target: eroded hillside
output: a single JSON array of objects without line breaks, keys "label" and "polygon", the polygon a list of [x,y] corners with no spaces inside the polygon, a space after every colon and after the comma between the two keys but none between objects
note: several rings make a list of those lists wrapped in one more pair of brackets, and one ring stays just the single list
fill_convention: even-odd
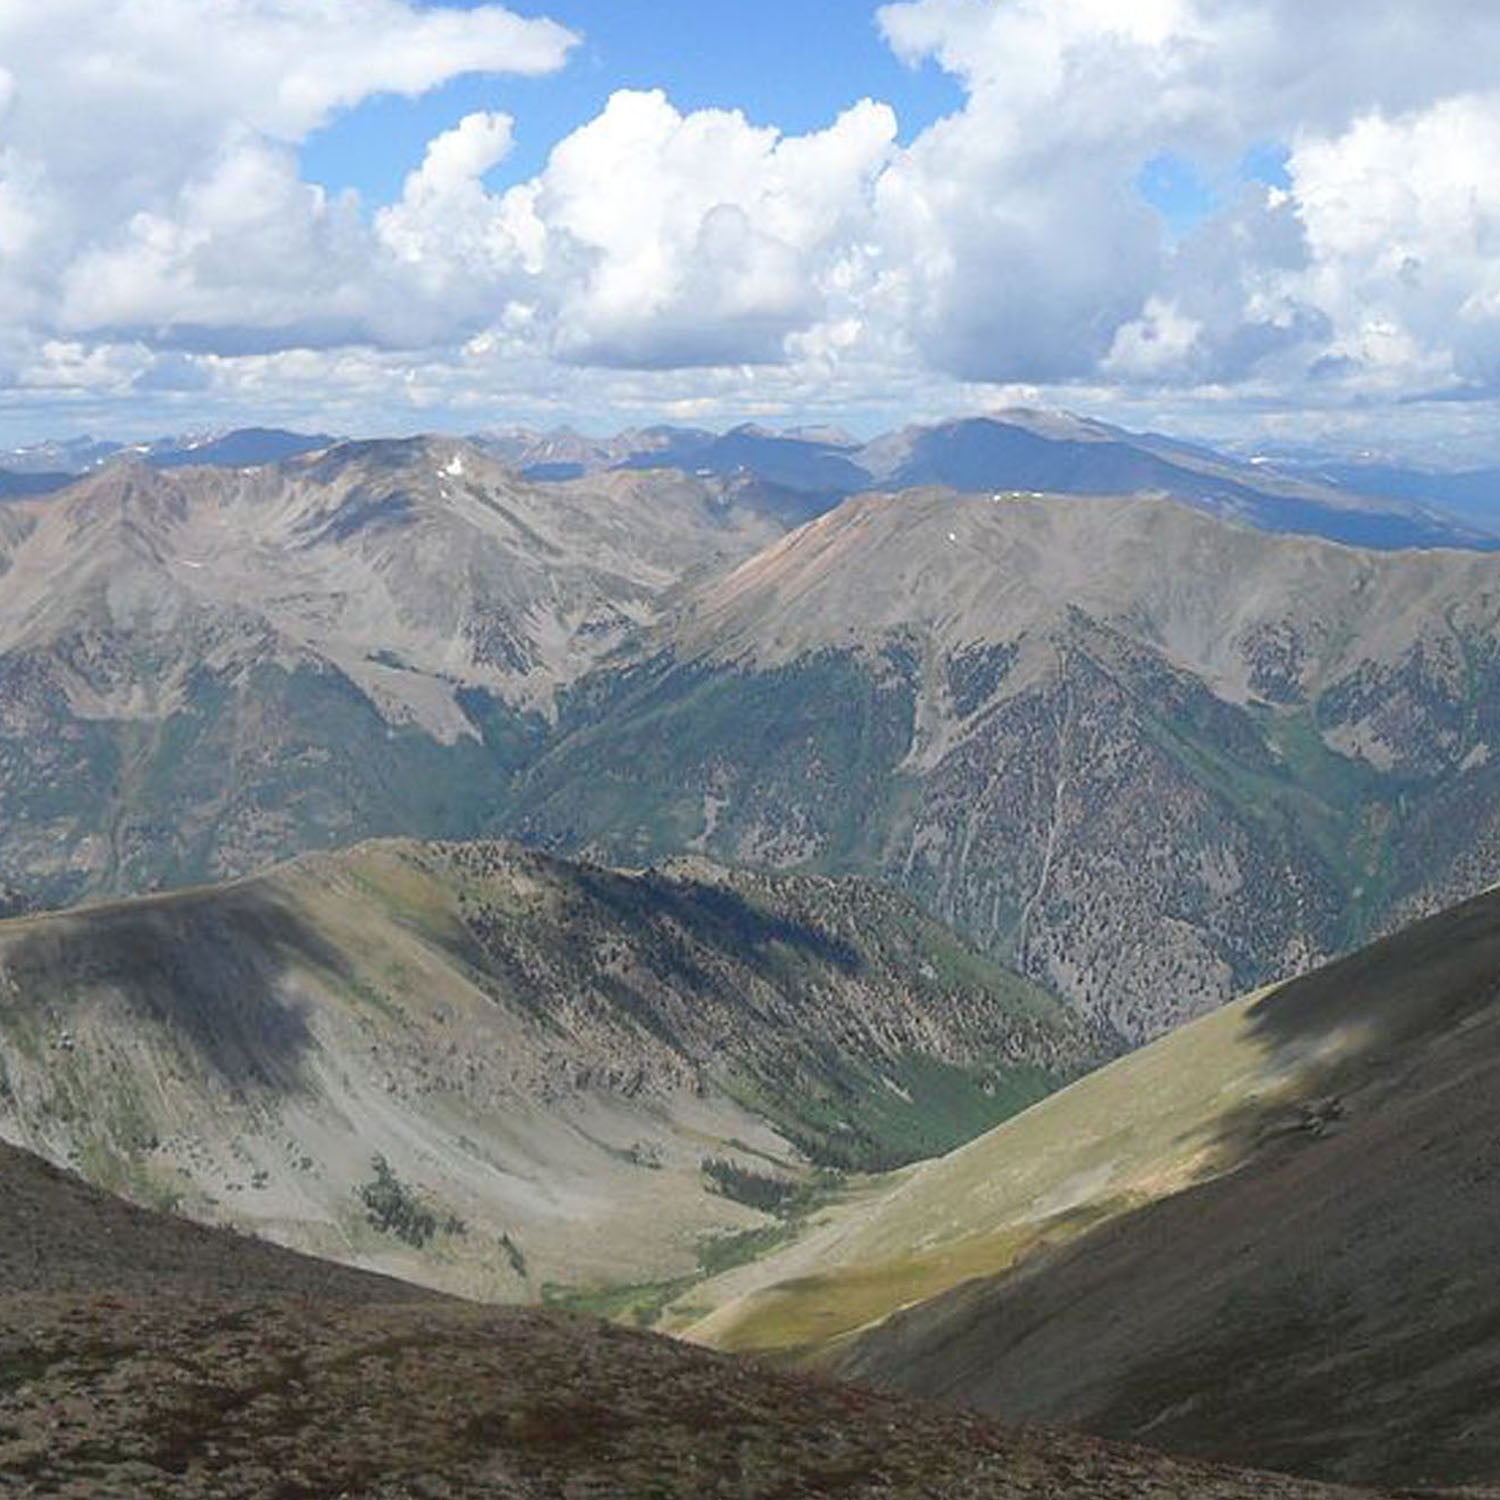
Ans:
[{"label": "eroded hillside", "polygon": [[0,925],[0,1132],[114,1189],[319,1253],[495,1300],[532,1300],[643,1283],[658,1300],[702,1271],[785,1237],[787,1213],[811,1193],[837,1190],[842,1172],[913,1160],[969,1138],[1055,1087],[1100,1055],[1085,1027],[1036,986],[976,956],[902,897],[859,882],[730,875],[705,865],[633,874],[561,861],[509,846],[389,844],[305,859],[263,878]]},{"label": "eroded hillside", "polygon": [[158,469],[121,461],[44,500],[8,505],[0,518],[0,875],[36,902],[63,904],[89,892],[128,892],[242,873],[306,850],[391,832],[458,837],[494,830],[510,774],[544,739],[554,694],[656,614],[662,596],[686,577],[740,560],[785,530],[781,522],[684,475],[604,475],[576,485],[529,485],[472,446],[444,438],[343,445],[271,466]]}]

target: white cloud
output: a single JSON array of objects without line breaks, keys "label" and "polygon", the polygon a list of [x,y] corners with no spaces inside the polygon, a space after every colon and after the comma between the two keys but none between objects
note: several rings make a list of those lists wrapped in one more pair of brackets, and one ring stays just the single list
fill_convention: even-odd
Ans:
[{"label": "white cloud", "polygon": [[[60,118],[82,95],[113,124],[146,114],[181,121],[217,122],[230,113],[238,123],[281,141],[299,141],[338,111],[382,91],[416,96],[460,74],[475,72],[541,74],[560,68],[575,37],[550,20],[523,18],[495,3],[462,10],[421,7],[406,0],[45,0],[0,0],[0,50],[12,72],[25,79],[42,78],[62,89],[20,89],[21,99],[31,119]],[[111,143],[96,140],[99,115],[92,130],[75,131],[70,158],[105,153]]]},{"label": "white cloud", "polygon": [[230,351],[252,345],[429,335],[431,317],[408,318],[392,295],[375,244],[351,203],[299,178],[296,145],[339,111],[381,92],[417,94],[466,72],[538,73],[561,67],[574,37],[552,21],[525,19],[495,4],[460,10],[417,6],[402,0],[0,0],[0,288],[42,337],[115,337],[121,330]]},{"label": "white cloud", "polygon": [[1119,327],[1102,367],[1106,373],[1130,377],[1157,377],[1170,376],[1183,368],[1191,359],[1200,339],[1203,324],[1184,314],[1178,304],[1153,296],[1148,300],[1140,318]]},{"label": "white cloud", "polygon": [[[1473,0],[1310,7],[1287,0],[913,0],[879,12],[888,40],[910,62],[931,58],[964,81],[967,105],[917,140],[882,185],[886,224],[910,279],[912,333],[933,364],[970,379],[1085,380],[1091,375],[1182,384],[1273,378],[1291,388],[1308,380],[1365,388],[1444,379],[1495,382],[1493,219],[1497,153],[1494,99],[1463,92],[1488,85],[1500,39],[1500,15]],[[1225,205],[1180,246],[1172,246],[1133,186],[1143,166],[1164,151],[1184,155],[1223,190]],[[1291,148],[1287,193],[1235,186],[1240,156],[1270,139]]]},{"label": "white cloud", "polygon": [[1367,114],[1337,136],[1306,139],[1290,160],[1294,202],[1309,246],[1309,263],[1300,280],[1305,298],[1326,310],[1334,326],[1329,358],[1350,360],[1370,374],[1409,383],[1414,371],[1434,382],[1445,377],[1490,387],[1500,384],[1500,93],[1449,99],[1399,118]]},{"label": "white cloud", "polygon": [[364,232],[354,204],[301,181],[291,150],[251,136],[227,145],[201,178],[185,183],[170,206],[134,214],[121,230],[102,243],[81,250],[61,276],[58,323],[71,333],[138,329],[165,343],[200,342],[224,349],[276,338],[315,343],[345,329],[366,327],[368,256]]},{"label": "white cloud", "polygon": [[844,112],[827,130],[793,138],[750,123],[738,112],[708,110],[681,115],[660,91],[614,93],[600,115],[557,144],[542,174],[499,195],[486,192],[481,179],[509,145],[509,120],[473,115],[433,143],[422,167],[407,180],[401,201],[378,216],[382,244],[430,291],[443,290],[448,315],[493,315],[514,327],[523,312],[531,344],[573,363],[642,368],[780,361],[788,337],[814,326],[838,297],[844,270],[873,230],[874,185],[892,153],[897,121],[887,107],[865,101]]},{"label": "white cloud", "polygon": [[682,116],[660,92],[619,92],[598,117],[558,145],[539,180],[508,193],[503,211],[556,316],[556,347],[565,359],[631,366],[696,365],[780,359],[785,338],[822,318],[844,261],[871,232],[874,184],[892,152],[897,122],[888,107],[865,101],[850,108],[825,131],[794,138],[752,125],[738,112],[706,110]]},{"label": "white cloud", "polygon": [[[891,109],[865,99],[821,130],[793,136],[730,109],[682,112],[660,91],[619,91],[527,181],[496,192],[486,178],[511,153],[511,116],[479,110],[434,137],[394,202],[368,219],[355,201],[302,180],[296,146],[340,111],[381,92],[420,93],[466,71],[545,72],[561,65],[573,39],[562,27],[486,4],[465,9],[377,0],[0,0],[0,296],[9,316],[0,380],[37,389],[135,390],[270,401],[276,379],[303,393],[346,380],[353,404],[457,410],[505,399],[565,402],[571,390],[605,407],[651,402],[751,412],[786,403],[968,404],[985,383],[1142,402],[1171,391],[1297,407],[1411,393],[1500,394],[1500,96],[1492,91],[1500,11],[1482,0],[1378,0],[1311,7],[1302,0],[917,0],[881,7],[877,22],[900,57],[946,68],[964,87],[964,105],[902,146]],[[1218,194],[1215,209],[1187,234],[1170,233],[1136,187],[1143,167],[1166,152],[1185,159]],[[1240,158],[1270,142],[1286,148],[1285,187],[1240,182]]]},{"label": "white cloud", "polygon": [[495,306],[497,282],[502,284],[516,266],[521,252],[499,201],[484,187],[483,176],[506,158],[513,145],[513,120],[502,113],[474,113],[430,142],[421,166],[407,177],[400,201],[377,215],[378,244],[399,263],[425,298],[442,303],[441,314],[454,325]]}]

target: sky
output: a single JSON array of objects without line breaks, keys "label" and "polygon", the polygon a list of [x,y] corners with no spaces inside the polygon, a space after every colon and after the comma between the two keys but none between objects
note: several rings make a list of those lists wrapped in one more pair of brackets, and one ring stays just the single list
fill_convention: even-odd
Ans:
[{"label": "sky", "polygon": [[511,8],[474,0],[0,0],[0,444],[79,434],[126,437],[260,423],[354,434],[569,424],[603,432],[642,422],[837,422],[858,432],[1018,404],[1051,406],[1234,445],[1311,444],[1443,466],[1500,461],[1500,8],[1482,0],[900,0],[568,0]]}]

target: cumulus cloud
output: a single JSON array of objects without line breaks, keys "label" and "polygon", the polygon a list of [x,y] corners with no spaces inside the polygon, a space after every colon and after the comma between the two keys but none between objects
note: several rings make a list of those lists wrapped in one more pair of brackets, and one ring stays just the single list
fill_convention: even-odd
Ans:
[{"label": "cumulus cloud", "polygon": [[557,144],[542,174],[499,195],[486,192],[481,179],[508,146],[510,122],[501,116],[472,116],[433,143],[420,170],[407,179],[401,201],[378,217],[382,243],[428,285],[479,308],[530,309],[530,332],[542,329],[547,351],[568,362],[639,369],[780,361],[787,337],[823,318],[846,262],[873,228],[873,187],[893,150],[897,122],[889,107],[865,101],[844,112],[827,130],[793,138],[750,123],[739,112],[706,110],[681,115],[660,91],[618,91],[599,116]]},{"label": "cumulus cloud", "polygon": [[[823,129],[796,136],[731,109],[681,112],[662,91],[624,90],[559,143],[535,177],[496,191],[489,177],[510,155],[516,122],[499,111],[472,112],[435,136],[391,205],[368,207],[302,179],[296,149],[309,133],[375,93],[418,94],[464,72],[542,73],[561,66],[574,39],[563,27],[488,4],[462,9],[390,0],[0,0],[0,296],[10,315],[0,383],[191,393],[347,380],[363,403],[383,384],[395,400],[463,407],[473,391],[566,391],[592,370],[625,400],[759,403],[834,393],[856,406],[878,387],[892,402],[964,384],[1122,392],[1243,390],[1293,401],[1500,392],[1500,97],[1489,74],[1500,49],[1500,12],[1479,0],[1367,0],[1357,7],[1256,0],[906,0],[871,13],[899,57],[945,69],[963,86],[963,105],[903,144],[892,109],[871,99],[852,103]],[[1200,221],[1171,222],[1141,194],[1143,168],[1176,161],[1209,191]],[[1271,150],[1286,161],[1274,184],[1247,180],[1243,160]]]},{"label": "cumulus cloud", "polygon": [[1305,139],[1289,161],[1295,204],[1309,247],[1308,264],[1298,280],[1305,298],[1326,310],[1334,327],[1328,357],[1350,361],[1370,376],[1408,385],[1414,371],[1439,384],[1446,377],[1492,389],[1500,384],[1500,93],[1453,98],[1403,116],[1365,115],[1337,136]]},{"label": "cumulus cloud", "polygon": [[660,92],[616,94],[599,117],[559,145],[540,180],[511,192],[506,206],[529,239],[532,263],[542,279],[554,275],[558,351],[574,361],[632,366],[716,364],[779,359],[786,335],[820,318],[844,259],[870,229],[873,184],[891,152],[897,125],[891,109],[865,100],[821,132],[791,139],[752,125],[738,112],[707,110],[681,116]]},{"label": "cumulus cloud", "polygon": [[[932,59],[964,82],[967,105],[917,139],[882,184],[888,230],[909,273],[912,331],[930,362],[968,379],[1077,381],[1096,375],[1137,382],[1218,383],[1263,378],[1292,384],[1337,370],[1349,383],[1493,380],[1493,261],[1484,254],[1494,213],[1496,96],[1487,94],[1500,17],[1474,0],[1441,0],[1420,9],[1392,0],[1351,7],[1307,7],[1288,0],[961,0],[910,0],[879,12],[889,43],[911,63]],[[1143,167],[1168,152],[1220,187],[1218,209],[1176,245],[1134,188]],[[1236,181],[1241,158],[1271,140],[1288,148],[1289,187],[1273,190]]]},{"label": "cumulus cloud", "polygon": [[340,111],[378,93],[418,94],[463,73],[540,73],[560,68],[575,37],[559,25],[489,4],[465,10],[424,8],[405,0],[55,0],[0,0],[0,291],[43,337],[144,335],[167,344],[186,340],[231,352],[250,344],[401,335],[376,250],[354,203],[300,180],[296,146]]}]

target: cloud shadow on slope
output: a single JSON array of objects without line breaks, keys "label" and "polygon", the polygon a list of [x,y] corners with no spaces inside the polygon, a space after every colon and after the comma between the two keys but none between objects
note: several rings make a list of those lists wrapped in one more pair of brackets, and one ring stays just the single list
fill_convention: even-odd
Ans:
[{"label": "cloud shadow on slope", "polygon": [[285,978],[294,968],[309,967],[338,978],[352,977],[347,959],[268,886],[255,882],[226,888],[127,903],[32,921],[5,942],[0,957],[18,1002],[63,1028],[97,996],[116,994],[137,1020],[178,1039],[230,1088],[294,1092],[301,1084],[300,1064],[313,1042],[304,1011],[285,994]]}]

